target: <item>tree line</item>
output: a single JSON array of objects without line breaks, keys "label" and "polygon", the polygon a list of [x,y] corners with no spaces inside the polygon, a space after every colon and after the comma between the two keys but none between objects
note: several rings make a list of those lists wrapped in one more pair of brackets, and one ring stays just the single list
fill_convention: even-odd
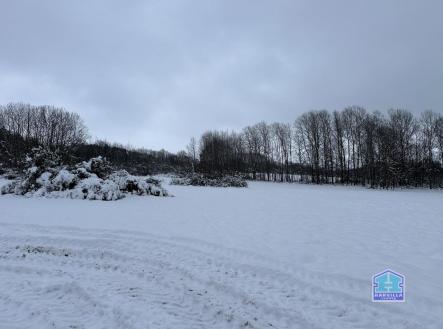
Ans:
[{"label": "tree line", "polygon": [[295,181],[322,184],[348,184],[387,188],[401,186],[432,187],[443,187],[443,115],[427,110],[417,117],[405,109],[391,109],[385,113],[368,111],[361,107],[353,106],[340,111],[310,111],[302,114],[293,123],[271,123],[261,122],[245,128],[238,132],[208,131],[202,135],[199,141],[193,138],[185,151],[175,154],[163,150],[157,151],[131,148],[103,141],[88,143],[88,130],[79,115],[53,106],[36,106],[20,103],[13,103],[0,107],[0,165],[19,168],[22,160],[33,147],[40,146],[59,151],[67,163],[74,163],[100,155],[107,157],[115,166],[125,169],[134,174],[148,174],[197,171],[209,175],[238,174],[251,179],[272,181],[291,182]]},{"label": "tree line", "polygon": [[156,151],[141,149],[137,149],[105,141],[98,141],[88,144],[88,129],[79,115],[61,108],[48,105],[38,106],[21,103],[12,103],[5,106],[0,106],[0,167],[20,169],[27,154],[35,147],[43,147],[58,153],[65,164],[72,164],[88,160],[93,157],[104,156],[118,168],[127,170],[132,174],[144,175],[178,171],[182,172],[191,171],[191,162],[185,152],[174,154],[164,150]]},{"label": "tree line", "polygon": [[166,173],[186,173],[192,171],[192,163],[190,159],[184,151],[175,154],[162,149],[158,151],[138,148],[133,148],[115,143],[110,143],[106,141],[97,141],[93,143],[84,143],[76,145],[70,148],[69,155],[69,163],[77,163],[80,161],[85,161],[93,157],[102,156],[112,163],[117,168],[126,170],[130,173],[136,175],[142,175]]},{"label": "tree line", "polygon": [[47,105],[37,106],[21,103],[11,103],[5,106],[0,106],[0,128],[5,129],[13,134],[22,136],[26,140],[33,140],[41,145],[49,147],[66,147],[77,144],[86,142],[88,135],[88,131],[82,119],[77,113],[69,112],[61,108]]},{"label": "tree line", "polygon": [[378,112],[369,112],[362,107],[355,106],[339,111],[329,112],[325,110],[305,112],[292,123],[260,123],[246,127],[240,132],[208,131],[201,136],[199,143],[199,159],[194,161],[197,170],[211,175],[234,174],[245,175],[252,179],[291,182],[296,181],[321,184],[348,184],[387,188],[400,186],[429,187],[443,187],[443,115],[431,111],[427,111],[416,117],[409,111],[402,109],[391,109],[385,114]]}]

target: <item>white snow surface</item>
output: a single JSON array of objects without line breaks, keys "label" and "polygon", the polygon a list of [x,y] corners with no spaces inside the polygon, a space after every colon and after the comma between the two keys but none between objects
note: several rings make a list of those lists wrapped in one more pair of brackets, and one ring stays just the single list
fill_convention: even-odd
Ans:
[{"label": "white snow surface", "polygon": [[[163,198],[132,196],[116,202],[94,202],[82,200],[31,198],[8,195],[0,197],[0,328],[341,328],[423,328],[437,329],[443,326],[443,191],[411,190],[384,191],[359,188],[250,182],[249,188],[220,188],[181,186],[167,186],[175,197]],[[406,276],[406,303],[371,303],[371,277],[387,267]]]}]

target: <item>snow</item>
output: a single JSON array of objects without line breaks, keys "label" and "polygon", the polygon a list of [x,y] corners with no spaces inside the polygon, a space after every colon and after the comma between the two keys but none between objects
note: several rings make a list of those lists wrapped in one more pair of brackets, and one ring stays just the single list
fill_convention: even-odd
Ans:
[{"label": "snow", "polygon": [[36,182],[41,185],[44,186],[49,185],[50,183],[50,179],[52,175],[53,174],[49,172],[45,172],[41,174],[41,176],[36,179]]},{"label": "snow", "polygon": [[[411,190],[383,191],[349,187],[320,186],[252,182],[246,189],[181,186],[166,187],[176,197],[160,198],[133,196],[114,202],[92,202],[85,200],[30,198],[8,195],[0,197],[0,328],[74,328],[415,328],[441,328],[443,321],[443,191]],[[387,267],[406,276],[406,303],[371,303],[371,277]]]},{"label": "snow", "polygon": [[57,186],[59,190],[63,190],[65,189],[76,180],[76,176],[67,170],[62,168],[54,178],[52,182],[55,186]]}]

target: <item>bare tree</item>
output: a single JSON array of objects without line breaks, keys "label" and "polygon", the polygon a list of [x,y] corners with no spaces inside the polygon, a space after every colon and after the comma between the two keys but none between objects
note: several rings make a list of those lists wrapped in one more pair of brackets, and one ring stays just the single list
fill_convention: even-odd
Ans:
[{"label": "bare tree", "polygon": [[195,137],[191,137],[190,141],[186,148],[187,152],[187,154],[191,160],[192,164],[192,170],[194,173],[195,169],[195,166],[197,162],[198,158],[198,148],[197,143]]},{"label": "bare tree", "polygon": [[39,144],[50,147],[64,147],[82,143],[86,141],[88,137],[88,131],[83,121],[78,114],[69,112],[61,108],[57,108],[52,106],[33,106],[28,104],[18,103],[12,103],[0,108],[0,125],[11,133],[20,135],[25,139],[35,139]]}]

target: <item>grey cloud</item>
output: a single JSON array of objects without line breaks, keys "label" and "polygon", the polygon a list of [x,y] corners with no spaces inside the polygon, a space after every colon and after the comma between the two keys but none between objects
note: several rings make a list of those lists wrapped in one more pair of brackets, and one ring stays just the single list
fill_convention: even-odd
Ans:
[{"label": "grey cloud", "polygon": [[172,151],[182,149],[190,137],[210,128],[237,129],[261,120],[290,122],[303,111],[319,108],[337,109],[357,103],[370,109],[386,109],[390,107],[404,107],[417,112],[431,108],[437,111],[443,111],[443,64],[443,22],[440,17],[443,7],[440,1],[232,1],[175,0],[169,1],[35,1],[17,0],[0,2],[0,102],[21,101],[59,105],[80,113],[85,119],[93,136],[123,143],[157,149],[164,147]]}]

